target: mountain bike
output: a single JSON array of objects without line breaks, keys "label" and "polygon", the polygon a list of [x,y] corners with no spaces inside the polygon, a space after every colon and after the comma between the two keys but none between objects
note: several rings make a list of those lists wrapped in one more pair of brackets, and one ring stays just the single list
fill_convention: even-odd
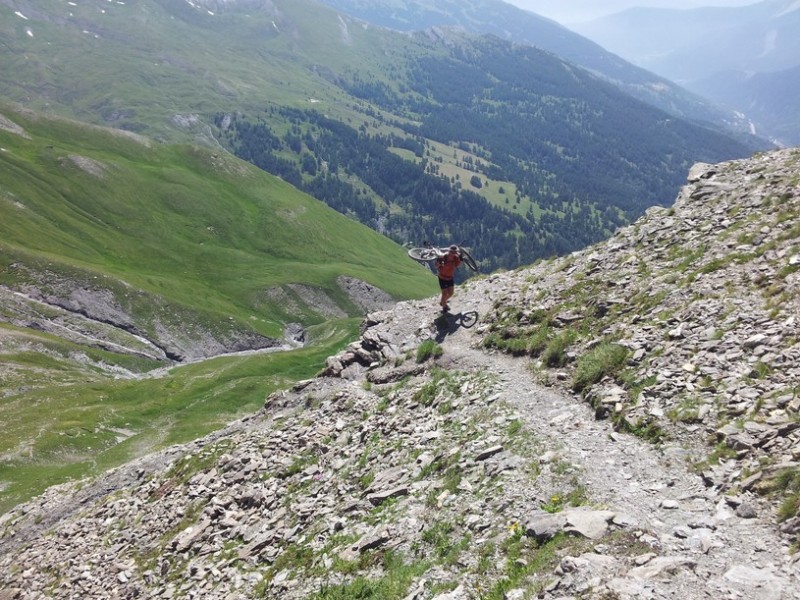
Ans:
[{"label": "mountain bike", "polygon": [[[409,257],[418,262],[428,264],[432,263],[441,256],[445,255],[449,251],[449,247],[435,247],[428,242],[424,242],[422,247],[413,247],[408,250]],[[473,271],[478,272],[478,266],[475,260],[463,246],[458,245],[458,251],[464,263]]]}]

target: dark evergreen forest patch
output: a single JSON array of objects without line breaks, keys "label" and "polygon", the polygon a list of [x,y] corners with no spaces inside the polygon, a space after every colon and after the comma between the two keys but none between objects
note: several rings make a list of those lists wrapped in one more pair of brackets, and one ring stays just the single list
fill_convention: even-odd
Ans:
[{"label": "dark evergreen forest patch", "polygon": [[[286,180],[320,200],[404,244],[459,242],[470,246],[485,270],[511,268],[549,256],[567,253],[606,238],[614,229],[639,217],[650,206],[672,203],[691,165],[747,155],[750,150],[711,129],[675,119],[624,94],[580,68],[534,48],[515,46],[488,36],[467,45],[455,45],[444,55],[432,53],[396,59],[405,62],[392,68],[395,84],[378,75],[354,71],[338,83],[351,95],[383,110],[369,112],[373,127],[355,127],[315,111],[273,107],[261,114],[217,115],[216,125],[226,124],[220,139],[238,156]],[[431,145],[440,144],[470,153],[471,176],[462,181],[443,173]],[[531,208],[521,213],[485,199],[482,177],[497,187],[514,186],[516,203],[524,200]],[[413,161],[393,151],[400,148],[412,153]]]}]

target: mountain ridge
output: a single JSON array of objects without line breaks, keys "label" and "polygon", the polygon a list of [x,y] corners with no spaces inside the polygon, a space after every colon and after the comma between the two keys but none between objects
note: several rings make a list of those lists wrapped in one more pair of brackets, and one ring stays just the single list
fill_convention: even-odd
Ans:
[{"label": "mountain ridge", "polygon": [[[793,106],[785,104],[784,100],[797,84],[797,68],[800,64],[800,47],[794,34],[800,20],[800,7],[791,0],[767,0],[742,7],[714,7],[685,10],[645,8],[634,9],[576,26],[576,30],[636,64],[660,74],[719,104],[748,115],[762,135],[768,135],[782,145],[793,146],[799,144],[798,124],[800,118]],[[753,102],[756,95],[749,82],[754,76],[758,76],[763,94],[759,102]]]},{"label": "mountain ridge", "polygon": [[423,30],[432,27],[457,27],[477,34],[490,34],[517,44],[535,46],[585,68],[610,82],[632,96],[676,116],[697,122],[705,122],[733,132],[749,134],[749,127],[732,111],[721,109],[701,97],[681,88],[671,81],[625,61],[588,38],[551,20],[536,14],[496,0],[474,0],[468,3],[451,1],[433,3],[426,0],[409,0],[399,3],[387,3],[383,0],[322,0],[325,4],[342,12],[375,24],[403,31]]}]

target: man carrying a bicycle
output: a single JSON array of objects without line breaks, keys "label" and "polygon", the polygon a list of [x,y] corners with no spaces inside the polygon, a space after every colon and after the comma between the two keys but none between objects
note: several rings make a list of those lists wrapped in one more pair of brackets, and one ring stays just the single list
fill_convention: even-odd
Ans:
[{"label": "man carrying a bicycle", "polygon": [[455,287],[454,277],[455,271],[460,265],[462,260],[458,247],[452,244],[447,252],[439,256],[436,260],[436,264],[441,292],[441,298],[440,303],[442,312],[445,313],[449,311],[448,301],[453,296]]}]

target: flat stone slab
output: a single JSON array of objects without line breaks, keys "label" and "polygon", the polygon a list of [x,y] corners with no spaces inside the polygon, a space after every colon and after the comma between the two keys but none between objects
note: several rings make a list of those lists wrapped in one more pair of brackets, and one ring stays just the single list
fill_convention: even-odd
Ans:
[{"label": "flat stone slab", "polygon": [[367,500],[374,506],[378,506],[390,498],[405,496],[409,494],[409,488],[405,486],[398,487],[383,491],[374,493],[367,496]]}]

